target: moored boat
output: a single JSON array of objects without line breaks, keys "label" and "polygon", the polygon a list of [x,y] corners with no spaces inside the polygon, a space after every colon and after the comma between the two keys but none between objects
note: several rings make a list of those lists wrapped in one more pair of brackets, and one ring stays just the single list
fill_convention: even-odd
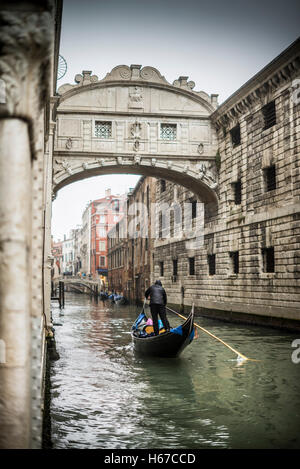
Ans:
[{"label": "moored boat", "polygon": [[175,328],[171,328],[169,332],[163,332],[158,335],[148,335],[143,332],[146,326],[147,318],[143,310],[138,317],[132,327],[131,333],[135,351],[144,355],[164,357],[176,357],[182,352],[184,348],[192,342],[195,333],[194,328],[194,306],[184,323]]}]

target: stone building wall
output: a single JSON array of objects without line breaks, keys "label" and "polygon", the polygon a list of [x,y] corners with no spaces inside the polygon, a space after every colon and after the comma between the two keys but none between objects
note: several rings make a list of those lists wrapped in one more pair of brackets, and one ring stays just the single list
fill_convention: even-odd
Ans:
[{"label": "stone building wall", "polygon": [[[204,236],[204,206],[199,199],[195,197],[194,193],[181,186],[175,185],[168,181],[162,180],[158,180],[156,186],[156,202],[157,206],[156,215],[156,230],[154,242],[154,262],[153,279],[161,279],[168,296],[168,302],[176,305],[190,304],[195,298],[195,293],[199,287],[199,253],[203,250]],[[195,258],[195,275],[189,275],[189,258]],[[192,201],[197,202],[197,210],[195,219],[190,212]],[[163,212],[164,220],[159,220],[161,211]],[[164,187],[162,192],[162,182]]]},{"label": "stone building wall", "polygon": [[154,221],[151,215],[151,209],[155,201],[155,193],[156,179],[151,177],[142,177],[139,181],[134,190],[128,195],[127,216],[128,221],[127,230],[127,262],[126,267],[128,272],[127,289],[129,299],[133,301],[143,301],[145,290],[150,286],[153,269],[153,239],[150,235],[153,229],[152,225]]},{"label": "stone building wall", "polygon": [[[183,301],[187,306],[193,302],[202,313],[224,318],[244,320],[291,327],[299,327],[296,323],[300,318],[300,284],[299,249],[300,245],[299,162],[299,100],[296,91],[299,86],[299,40],[291,46],[248,82],[213,113],[212,119],[216,127],[219,145],[219,201],[217,218],[206,220],[204,230],[204,245],[193,252],[188,251],[185,241],[173,242],[169,239],[155,244],[155,274],[159,274],[160,262],[164,261],[164,275],[162,279],[171,302],[180,305]],[[175,185],[167,183],[168,190],[162,195],[157,192],[159,200],[171,204]],[[188,257],[195,256],[195,275],[189,275]],[[176,256],[178,260],[178,273],[176,281],[172,280],[173,260]],[[209,272],[209,256],[215,256],[215,272]],[[269,104],[269,113],[265,111]]]},{"label": "stone building wall", "polygon": [[110,290],[114,290],[122,294],[131,301],[142,301],[145,291],[151,283],[153,270],[153,238],[149,235],[152,231],[152,225],[155,221],[151,215],[151,208],[155,203],[155,178],[145,177],[141,177],[133,191],[128,194],[126,215],[108,234],[108,243],[109,247],[108,252],[109,266],[108,277]]}]

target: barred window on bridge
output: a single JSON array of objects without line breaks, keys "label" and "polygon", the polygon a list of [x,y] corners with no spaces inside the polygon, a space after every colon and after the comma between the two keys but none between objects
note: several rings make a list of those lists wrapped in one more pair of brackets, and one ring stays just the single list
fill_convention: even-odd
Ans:
[{"label": "barred window on bridge", "polygon": [[102,121],[95,121],[95,137],[106,139],[112,137],[112,122]]},{"label": "barred window on bridge", "polygon": [[164,140],[170,140],[168,141],[175,140],[176,140],[177,132],[177,125],[175,124],[161,124],[160,133],[160,138]]}]

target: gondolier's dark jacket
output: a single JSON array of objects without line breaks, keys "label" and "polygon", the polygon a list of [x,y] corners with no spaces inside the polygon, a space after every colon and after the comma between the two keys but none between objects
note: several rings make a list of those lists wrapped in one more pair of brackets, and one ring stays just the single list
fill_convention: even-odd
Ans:
[{"label": "gondolier's dark jacket", "polygon": [[164,289],[161,285],[155,284],[154,284],[146,290],[145,295],[146,298],[148,298],[150,294],[150,304],[153,304],[166,305],[167,301],[167,297],[166,293]]}]

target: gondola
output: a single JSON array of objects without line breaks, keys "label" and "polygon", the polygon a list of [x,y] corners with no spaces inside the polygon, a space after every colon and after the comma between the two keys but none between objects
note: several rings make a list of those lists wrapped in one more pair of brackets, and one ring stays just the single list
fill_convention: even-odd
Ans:
[{"label": "gondola", "polygon": [[161,357],[177,357],[182,352],[184,348],[192,342],[195,333],[194,326],[194,308],[193,306],[191,312],[183,324],[175,328],[171,328],[169,332],[163,332],[156,336],[154,335],[146,335],[141,338],[141,333],[146,322],[147,318],[143,310],[138,317],[132,327],[131,333],[135,351],[142,355]]}]

